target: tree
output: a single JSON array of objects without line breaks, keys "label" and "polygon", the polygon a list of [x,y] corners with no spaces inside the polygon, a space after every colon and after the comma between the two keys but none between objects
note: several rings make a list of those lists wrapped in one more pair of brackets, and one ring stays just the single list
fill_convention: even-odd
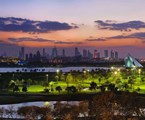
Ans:
[{"label": "tree", "polygon": [[62,90],[63,89],[59,86],[58,86],[55,88],[56,90],[57,91],[60,93]]},{"label": "tree", "polygon": [[76,93],[77,91],[76,87],[74,86],[70,86],[66,88],[66,90],[69,94],[71,92],[72,93]]},{"label": "tree", "polygon": [[18,86],[19,85],[15,85],[13,89],[13,92],[20,92],[20,90]]},{"label": "tree", "polygon": [[25,85],[23,85],[22,90],[22,92],[27,92],[27,86]]},{"label": "tree", "polygon": [[89,89],[92,90],[96,90],[97,86],[98,85],[94,82],[91,82],[90,85]]}]

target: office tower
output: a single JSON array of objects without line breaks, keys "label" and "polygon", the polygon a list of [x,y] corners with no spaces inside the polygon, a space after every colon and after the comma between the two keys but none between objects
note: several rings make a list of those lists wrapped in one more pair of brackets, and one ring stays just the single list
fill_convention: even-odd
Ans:
[{"label": "office tower", "polygon": [[29,59],[29,57],[27,53],[26,55],[26,59],[24,60],[28,61]]},{"label": "office tower", "polygon": [[41,55],[39,49],[36,53],[36,59],[35,57],[36,61],[38,60],[39,62],[41,58]]},{"label": "office tower", "polygon": [[32,60],[33,56],[33,54],[31,52],[29,55],[29,59]]},{"label": "office tower", "polygon": [[21,47],[22,57],[23,61],[25,57],[25,48],[23,47]]},{"label": "office tower", "polygon": [[65,53],[65,49],[63,49],[62,52],[62,56],[65,57],[66,56]]},{"label": "office tower", "polygon": [[83,57],[85,58],[89,57],[87,55],[87,50],[85,49],[83,49]]},{"label": "office tower", "polygon": [[100,52],[97,53],[97,58],[100,59]]},{"label": "office tower", "polygon": [[111,59],[114,59],[114,53],[112,49],[110,53]]},{"label": "office tower", "polygon": [[46,57],[45,47],[44,49],[43,47],[43,57]]},{"label": "office tower", "polygon": [[22,46],[19,52],[19,58],[23,60],[24,60],[25,56],[25,48],[23,47]]},{"label": "office tower", "polygon": [[118,53],[119,52],[115,51],[115,60],[118,60]]},{"label": "office tower", "polygon": [[75,57],[80,56],[81,55],[77,47],[75,49]]},{"label": "office tower", "polygon": [[104,57],[105,59],[109,58],[108,51],[109,50],[104,50]]},{"label": "office tower", "polygon": [[58,56],[57,49],[55,46],[53,49],[52,47],[52,57],[57,57]]},{"label": "office tower", "polygon": [[94,50],[94,53],[93,58],[96,59],[97,57],[97,50]]},{"label": "office tower", "polygon": [[88,58],[91,59],[93,58],[93,54],[88,50]]}]

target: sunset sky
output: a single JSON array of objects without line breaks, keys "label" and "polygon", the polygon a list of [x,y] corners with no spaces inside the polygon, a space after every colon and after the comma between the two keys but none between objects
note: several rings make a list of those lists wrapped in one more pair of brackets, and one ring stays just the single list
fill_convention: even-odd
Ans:
[{"label": "sunset sky", "polygon": [[0,54],[6,52],[15,56],[18,52],[19,46],[26,46],[28,52],[33,49],[48,48],[51,55],[51,51],[49,49],[55,46],[59,48],[63,47],[70,50],[70,52],[74,52],[74,47],[78,47],[82,50],[84,48],[92,50],[96,49],[101,52],[103,57],[103,50],[106,49],[112,50],[111,49],[118,51],[121,57],[123,57],[129,53],[136,57],[141,58],[145,58],[145,0],[0,0],[0,45],[1,49]]}]

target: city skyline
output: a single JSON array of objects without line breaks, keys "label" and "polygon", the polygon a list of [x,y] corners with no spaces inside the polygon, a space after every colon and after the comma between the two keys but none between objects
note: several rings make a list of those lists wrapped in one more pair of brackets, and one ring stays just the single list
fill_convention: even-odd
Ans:
[{"label": "city skyline", "polygon": [[58,0],[41,1],[39,0],[28,0],[22,1],[14,0],[10,5],[10,0],[0,0],[0,38],[1,54],[5,52],[9,53],[11,55],[16,55],[17,50],[22,46],[27,47],[29,51],[42,48],[51,48],[55,46],[61,49],[69,49],[70,53],[72,53],[74,48],[77,47],[81,49],[87,48],[93,50],[95,49],[103,51],[105,49],[114,49],[119,52],[121,57],[125,57],[128,53],[132,54],[135,58],[145,58],[145,55],[143,51],[145,51],[145,19],[144,15],[145,9],[144,7],[145,1],[140,2],[136,0],[117,0],[119,1],[113,0],[108,1],[106,0],[102,1],[96,0],[92,0],[91,2],[87,0],[61,0],[61,2]]}]

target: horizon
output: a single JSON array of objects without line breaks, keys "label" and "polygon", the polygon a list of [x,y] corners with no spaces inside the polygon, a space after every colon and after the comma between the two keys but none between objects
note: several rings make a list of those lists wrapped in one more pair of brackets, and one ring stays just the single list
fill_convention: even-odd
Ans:
[{"label": "horizon", "polygon": [[68,50],[66,54],[71,54],[74,52],[74,48],[77,47],[82,50],[83,49],[89,49],[92,51],[96,49],[101,52],[106,49],[118,51],[120,57],[125,57],[128,53],[132,54],[135,58],[145,58],[145,53],[144,55],[145,47],[145,19],[144,15],[145,9],[144,7],[145,1],[139,2],[136,0],[119,0],[118,1],[114,0],[106,1],[108,0],[100,1],[92,0],[91,2],[87,0],[74,0],[70,1],[66,0],[61,0],[61,2],[58,0],[41,1],[39,0],[27,0],[23,1],[15,0],[10,4],[10,0],[0,0],[0,38],[0,43],[1,49],[0,54],[7,53],[10,55],[17,55],[19,47],[23,46],[26,47],[28,52],[33,51],[44,48],[48,49],[51,52],[49,49],[55,46],[58,48],[64,48]]}]

